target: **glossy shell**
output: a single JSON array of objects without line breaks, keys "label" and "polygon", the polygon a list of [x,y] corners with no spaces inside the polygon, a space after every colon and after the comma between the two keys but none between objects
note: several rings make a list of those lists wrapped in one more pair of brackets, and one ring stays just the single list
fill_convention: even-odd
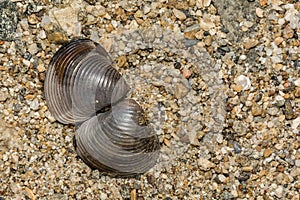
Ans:
[{"label": "glossy shell", "polygon": [[83,123],[77,131],[75,137],[76,145],[76,151],[80,157],[84,160],[84,162],[93,168],[119,175],[132,175],[146,172],[154,165],[158,156],[158,138],[149,127],[140,124],[143,119],[143,112],[139,105],[134,100],[125,100],[122,101],[112,108],[112,111],[100,114]]},{"label": "glossy shell", "polygon": [[154,166],[158,157],[159,147],[158,138],[151,128],[145,124],[143,109],[133,99],[126,99],[129,87],[117,70],[111,66],[112,62],[107,53],[99,44],[87,39],[80,39],[74,40],[62,46],[53,57],[50,63],[45,82],[45,95],[49,110],[54,117],[60,122],[66,124],[76,124],[77,128],[74,139],[74,143],[75,149],[80,158],[91,168],[117,175],[125,176],[143,173],[147,171]]},{"label": "glossy shell", "polygon": [[125,81],[121,76],[111,65],[111,61],[105,50],[99,45],[90,40],[84,39],[72,41],[61,47],[51,60],[45,82],[45,95],[48,106],[51,113],[58,121],[65,124],[81,122],[88,119],[101,109],[115,103],[126,96],[129,88]]}]

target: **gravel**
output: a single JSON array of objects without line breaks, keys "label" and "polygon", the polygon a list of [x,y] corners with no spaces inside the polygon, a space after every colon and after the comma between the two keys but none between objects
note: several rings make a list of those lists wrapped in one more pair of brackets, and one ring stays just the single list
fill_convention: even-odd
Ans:
[{"label": "gravel", "polygon": [[[179,1],[172,0],[140,1],[93,1],[55,1],[16,1],[0,0],[0,170],[0,199],[190,199],[299,199],[300,179],[300,69],[299,65],[300,45],[300,2],[284,0],[236,1],[199,0]],[[131,178],[117,178],[89,168],[75,154],[73,145],[74,127],[58,123],[48,110],[43,91],[43,86],[50,59],[63,42],[80,37],[86,37],[100,43],[110,54],[116,67],[132,88],[130,95],[142,106],[157,134],[161,145],[160,156],[156,166],[147,173]]]}]

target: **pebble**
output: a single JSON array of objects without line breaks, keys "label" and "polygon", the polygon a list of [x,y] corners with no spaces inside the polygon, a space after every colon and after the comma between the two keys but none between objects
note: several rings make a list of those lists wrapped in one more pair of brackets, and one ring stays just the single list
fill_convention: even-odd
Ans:
[{"label": "pebble", "polygon": [[188,69],[184,68],[183,70],[182,68],[182,73],[183,77],[188,79],[192,74],[192,72]]},{"label": "pebble", "polygon": [[279,112],[279,109],[276,107],[272,107],[267,109],[267,113],[272,116],[277,116]]},{"label": "pebble", "polygon": [[241,75],[237,77],[237,84],[242,87],[243,90],[249,90],[251,87],[251,82],[250,78],[246,77],[248,76]]},{"label": "pebble", "polygon": [[259,1],[261,6],[263,7],[267,5],[267,1],[269,0],[261,0]]},{"label": "pebble", "polygon": [[25,190],[28,197],[32,200],[36,200],[36,196],[35,195],[31,189],[27,187],[25,187]]},{"label": "pebble", "polygon": [[211,162],[205,158],[204,157],[200,157],[198,160],[198,162],[199,168],[206,171],[216,166],[215,165],[215,164]]},{"label": "pebble", "polygon": [[274,104],[279,107],[283,106],[285,102],[285,98],[280,95],[277,95],[274,100]]},{"label": "pebble", "polygon": [[46,69],[44,65],[41,64],[37,66],[38,73],[39,71],[41,73],[46,71]]},{"label": "pebble", "polygon": [[268,158],[273,152],[273,150],[271,149],[265,149],[263,154],[264,158]]},{"label": "pebble", "polygon": [[276,190],[275,189],[275,194],[278,198],[282,198],[283,194],[283,187],[282,186],[278,186]]},{"label": "pebble", "polygon": [[295,93],[295,97],[298,98],[300,97],[300,87],[297,87]]},{"label": "pebble", "polygon": [[38,51],[38,48],[36,43],[32,43],[32,44],[28,46],[28,51],[31,55],[35,55]]},{"label": "pebble", "polygon": [[120,66],[120,68],[124,67],[125,63],[126,65],[127,59],[125,55],[123,55],[119,57],[118,60],[117,64],[119,68]]},{"label": "pebble", "polygon": [[256,8],[256,15],[261,18],[263,17],[263,10],[260,8]]},{"label": "pebble", "polygon": [[237,198],[238,196],[238,191],[234,188],[235,189],[231,190],[231,195],[234,197],[232,198]]},{"label": "pebble", "polygon": [[7,88],[4,87],[0,89],[0,102],[2,102],[6,101],[9,97],[10,96]]},{"label": "pebble", "polygon": [[134,190],[131,190],[130,196],[131,198],[129,199],[133,200],[137,200],[137,196],[136,189],[132,189]]},{"label": "pebble", "polygon": [[284,113],[287,120],[289,120],[293,118],[294,116],[294,112],[293,108],[291,104],[291,102],[288,98],[285,102],[284,107]]},{"label": "pebble", "polygon": [[233,85],[233,87],[234,91],[239,92],[241,92],[243,90],[243,86],[239,85]]},{"label": "pebble", "polygon": [[144,15],[146,15],[151,11],[151,7],[147,5],[144,5],[143,9]]},{"label": "pebble", "polygon": [[293,120],[292,125],[291,124],[292,129],[297,130],[298,126],[299,128],[300,122],[300,116],[298,117],[297,118]]},{"label": "pebble", "polygon": [[51,32],[47,33],[47,38],[50,42],[58,44],[64,43],[64,42],[68,41],[68,39],[67,35],[63,32],[57,31],[53,31],[55,32]]},{"label": "pebble", "polygon": [[248,50],[258,45],[259,43],[260,42],[256,39],[253,38],[249,39],[251,38],[247,38],[244,43],[243,46],[244,44],[244,48]]},{"label": "pebble", "polygon": [[200,29],[200,25],[198,24],[194,24],[188,27],[184,30],[185,33],[190,32],[198,32]]},{"label": "pebble", "polygon": [[253,167],[251,166],[246,166],[241,169],[246,172],[251,172],[253,169]]},{"label": "pebble", "polygon": [[226,177],[222,174],[219,174],[218,177],[219,181],[223,183],[226,181]]},{"label": "pebble", "polygon": [[299,159],[295,161],[295,165],[296,167],[300,167],[300,160]]},{"label": "pebble", "polygon": [[288,25],[284,28],[283,33],[283,37],[287,39],[289,39],[293,37],[294,35],[294,30]]},{"label": "pebble", "polygon": [[78,15],[79,9],[75,8],[72,7],[72,6],[68,6],[64,8],[54,8],[49,12],[50,14],[50,18],[51,22],[57,22],[58,24],[67,34],[68,35],[78,36],[79,35],[78,24],[79,26]]},{"label": "pebble", "polygon": [[247,132],[247,128],[246,124],[240,121],[235,121],[234,120],[233,125],[232,127],[236,134],[239,134],[237,135],[242,136],[246,134]]},{"label": "pebble", "polygon": [[278,46],[279,45],[284,41],[284,38],[280,37],[277,37],[276,39],[275,37],[274,44]]},{"label": "pebble", "polygon": [[211,2],[211,0],[203,0],[203,6],[206,7],[210,6]]},{"label": "pebble", "polygon": [[252,106],[252,107],[251,111],[253,116],[258,116],[262,114],[262,108],[256,103],[255,102]]},{"label": "pebble", "polygon": [[186,19],[186,15],[181,11],[175,8],[173,10],[173,14],[176,15],[174,16],[180,20],[185,20]]},{"label": "pebble", "polygon": [[55,122],[56,120],[51,114],[48,110],[45,114],[45,116],[49,121],[51,123]]},{"label": "pebble", "polygon": [[300,167],[297,167],[292,169],[290,174],[292,177],[296,177],[300,175]]},{"label": "pebble", "polygon": [[242,152],[242,149],[238,142],[234,141],[233,144],[234,151],[237,155],[238,154]]},{"label": "pebble", "polygon": [[29,15],[27,19],[28,19],[28,23],[32,25],[35,25],[39,23],[39,19],[38,18],[35,14],[30,14],[32,15]]},{"label": "pebble", "polygon": [[300,87],[300,78],[298,78],[298,79],[294,81],[295,86]]},{"label": "pebble", "polygon": [[212,18],[212,17],[208,15],[204,15],[200,20],[200,23],[199,24],[201,28],[205,31],[209,31],[213,29],[215,27],[214,18]]},{"label": "pebble", "polygon": [[37,98],[33,99],[35,100],[30,101],[30,103],[29,104],[31,109],[35,111],[38,110],[39,106],[39,102]]},{"label": "pebble", "polygon": [[202,8],[207,7],[211,4],[211,0],[196,0],[196,5],[198,8]]},{"label": "pebble", "polygon": [[198,42],[198,40],[188,39],[187,39],[183,42],[185,42],[185,46],[187,47],[191,47],[197,44]]},{"label": "pebble", "polygon": [[243,54],[243,55],[240,56],[240,60],[242,60],[243,61],[247,59],[247,56]]},{"label": "pebble", "polygon": [[185,97],[189,91],[189,89],[185,87],[185,85],[181,83],[177,83],[176,85],[175,83],[175,90],[174,92],[175,98],[179,99]]},{"label": "pebble", "polygon": [[30,67],[31,63],[29,60],[23,59],[22,62],[25,66]]}]

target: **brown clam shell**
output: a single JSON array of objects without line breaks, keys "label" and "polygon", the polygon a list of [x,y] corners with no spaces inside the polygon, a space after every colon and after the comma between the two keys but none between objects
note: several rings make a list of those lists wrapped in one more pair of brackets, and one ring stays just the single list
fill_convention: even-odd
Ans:
[{"label": "brown clam shell", "polygon": [[[117,175],[124,176],[139,174],[147,171],[154,166],[158,157],[159,147],[158,138],[151,128],[142,123],[144,115],[142,108],[133,100],[125,98],[129,90],[129,87],[126,82],[116,69],[111,66],[112,62],[107,53],[100,45],[88,39],[78,39],[70,42],[62,46],[53,57],[51,61],[46,75],[45,86],[45,95],[49,110],[54,117],[60,122],[66,124],[74,124],[78,125],[75,135],[74,144],[76,152],[83,161],[92,168]],[[107,107],[111,108],[107,111],[102,111]]]}]

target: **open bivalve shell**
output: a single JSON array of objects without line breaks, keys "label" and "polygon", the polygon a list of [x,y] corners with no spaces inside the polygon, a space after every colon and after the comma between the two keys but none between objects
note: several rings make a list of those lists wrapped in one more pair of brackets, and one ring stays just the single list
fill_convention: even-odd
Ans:
[{"label": "open bivalve shell", "polygon": [[54,117],[60,122],[64,124],[77,124],[77,129],[75,135],[74,143],[75,149],[81,159],[92,168],[115,175],[126,176],[144,173],[154,166],[158,157],[159,147],[158,138],[151,128],[145,124],[143,109],[134,100],[125,98],[130,89],[126,82],[116,69],[111,66],[112,62],[106,51],[98,44],[88,39],[76,39],[62,46],[53,57],[51,61],[46,75],[45,86],[45,95],[49,110]]}]

